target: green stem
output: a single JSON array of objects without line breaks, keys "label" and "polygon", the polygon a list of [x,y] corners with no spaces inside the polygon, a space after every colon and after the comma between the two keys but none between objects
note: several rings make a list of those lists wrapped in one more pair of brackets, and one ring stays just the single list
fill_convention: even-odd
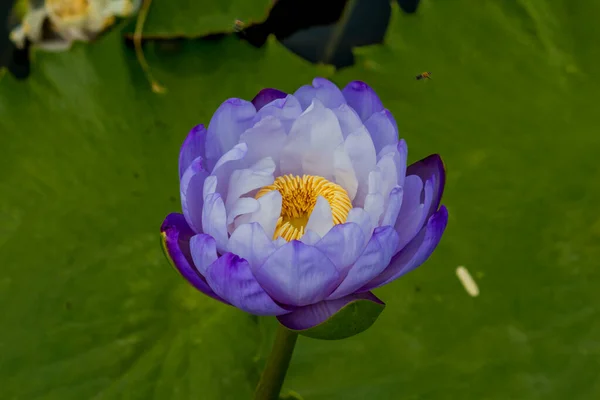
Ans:
[{"label": "green stem", "polygon": [[279,324],[274,343],[266,365],[255,392],[254,400],[278,400],[296,342],[298,334],[280,325]]},{"label": "green stem", "polygon": [[348,0],[344,9],[342,15],[340,19],[336,25],[325,47],[323,61],[325,64],[329,64],[333,57],[338,46],[342,36],[349,21],[358,0]]}]

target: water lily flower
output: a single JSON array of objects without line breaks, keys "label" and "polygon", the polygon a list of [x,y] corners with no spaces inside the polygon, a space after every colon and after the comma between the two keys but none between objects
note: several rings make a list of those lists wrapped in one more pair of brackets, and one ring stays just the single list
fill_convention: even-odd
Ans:
[{"label": "water lily flower", "polygon": [[39,48],[49,51],[61,51],[69,49],[74,41],[82,41],[86,42],[94,39],[102,32],[115,23],[117,17],[127,17],[136,14],[141,4],[141,0],[29,0],[29,10],[25,15],[21,24],[11,32],[10,38],[18,48],[23,48],[27,40]]},{"label": "water lily flower", "polygon": [[197,289],[208,296],[252,314],[277,316],[280,323],[292,330],[309,329],[327,320],[353,301],[362,300],[383,304],[371,291],[393,281],[418,267],[430,256],[438,244],[447,224],[448,213],[444,206],[440,206],[445,180],[444,166],[439,155],[431,155],[407,167],[407,143],[399,139],[396,121],[371,87],[360,81],[351,82],[342,90],[326,79],[316,77],[311,84],[301,87],[292,95],[273,89],[264,89],[251,101],[234,98],[226,101],[216,110],[207,128],[200,124],[192,129],[183,143],[179,157],[180,192],[183,214],[174,213],[167,216],[161,228],[166,253],[179,272]]}]

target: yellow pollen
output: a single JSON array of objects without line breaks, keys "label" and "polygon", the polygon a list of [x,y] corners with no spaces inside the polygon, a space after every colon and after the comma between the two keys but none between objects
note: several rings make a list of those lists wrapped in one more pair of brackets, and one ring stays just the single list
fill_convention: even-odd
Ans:
[{"label": "yellow pollen", "polygon": [[89,0],[46,0],[46,7],[52,11],[57,17],[65,19],[83,17],[87,14],[88,9],[89,5]]},{"label": "yellow pollen", "polygon": [[334,224],[340,224],[345,222],[352,205],[347,193],[340,185],[333,183],[322,177],[309,175],[295,176],[290,174],[278,177],[273,184],[260,189],[255,197],[257,199],[274,190],[279,191],[282,197],[282,207],[273,238],[281,237],[287,241],[298,240],[304,235],[306,226],[317,200],[318,195],[324,197],[328,202],[331,208]]}]

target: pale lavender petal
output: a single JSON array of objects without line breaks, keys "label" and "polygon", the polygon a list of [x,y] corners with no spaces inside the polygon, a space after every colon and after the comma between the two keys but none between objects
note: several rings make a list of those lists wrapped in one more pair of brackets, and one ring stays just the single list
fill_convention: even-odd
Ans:
[{"label": "pale lavender petal", "polygon": [[365,200],[364,210],[370,215],[373,226],[379,226],[379,221],[384,211],[384,199],[381,193],[381,189],[382,185],[381,180],[381,173],[377,168],[369,174],[368,193]]},{"label": "pale lavender petal", "polygon": [[289,329],[294,330],[303,330],[311,328],[324,322],[349,303],[354,301],[363,299],[372,301],[381,305],[385,304],[373,294],[369,293],[353,294],[346,297],[334,300],[328,300],[300,308],[288,314],[277,317],[280,323]]},{"label": "pale lavender petal", "polygon": [[304,231],[304,233],[300,240],[303,243],[310,246],[314,245],[321,240],[321,236],[309,229]]},{"label": "pale lavender petal", "polygon": [[350,268],[344,280],[327,299],[336,299],[355,292],[386,269],[390,261],[396,250],[398,242],[398,235],[394,228],[390,226],[376,228],[373,235],[369,241],[366,248],[355,263]]},{"label": "pale lavender petal", "polygon": [[253,271],[256,279],[272,298],[281,303],[296,306],[303,306],[321,301],[331,293],[340,282],[339,274],[334,264],[320,251],[297,240],[293,240],[275,251],[264,263],[261,267]]},{"label": "pale lavender petal", "polygon": [[248,262],[244,259],[232,253],[226,253],[210,266],[206,278],[214,292],[221,296],[234,306],[242,310],[252,314],[265,316],[272,315],[282,315],[289,312],[275,303],[257,282],[252,273]]},{"label": "pale lavender petal", "polygon": [[322,237],[326,235],[330,230],[333,226],[333,218],[330,203],[322,196],[318,196],[314,207],[305,228],[307,230],[312,230],[317,234]]},{"label": "pale lavender petal", "polygon": [[226,101],[216,110],[209,124],[206,139],[206,161],[208,170],[212,170],[215,165],[221,156],[230,150],[238,143],[240,136],[244,131],[252,126],[253,119],[256,113],[256,109],[252,103],[241,99],[234,98]]},{"label": "pale lavender petal", "polygon": [[413,270],[425,262],[433,252],[437,246],[447,225],[448,215],[447,209],[442,205],[439,210],[430,217],[426,225],[410,243],[392,258],[390,265],[378,276],[360,289],[362,291],[371,290],[386,284]]},{"label": "pale lavender petal", "polygon": [[274,178],[273,174],[275,170],[275,165],[273,161],[269,156],[258,161],[249,168],[236,170],[232,172],[229,182],[229,186],[227,191],[226,208],[228,212],[236,201],[242,196],[268,185],[270,185],[274,182]]},{"label": "pale lavender petal", "polygon": [[367,121],[372,114],[383,110],[383,106],[380,99],[372,88],[362,81],[352,81],[342,91],[347,103],[357,112],[362,121]]},{"label": "pale lavender petal", "polygon": [[190,252],[196,269],[204,276],[206,276],[208,267],[218,258],[215,239],[211,236],[206,234],[199,234],[194,236],[190,240]]},{"label": "pale lavender petal", "polygon": [[314,246],[328,257],[336,267],[341,276],[345,276],[348,270],[356,261],[363,251],[366,240],[361,228],[358,224],[352,223],[337,224]]},{"label": "pale lavender petal", "polygon": [[206,177],[203,187],[203,198],[205,198],[209,195],[216,193],[217,185],[217,177],[213,175],[209,175],[211,176]]},{"label": "pale lavender petal", "polygon": [[221,197],[218,193],[214,193],[205,197],[205,201],[202,213],[202,224],[203,232],[211,236],[215,239],[218,250],[222,255],[226,248],[228,239],[228,233],[226,221],[226,212],[224,203]]},{"label": "pale lavender petal", "polygon": [[242,224],[234,231],[229,240],[228,245],[228,251],[233,253],[247,260],[253,269],[260,267],[264,262],[276,249],[276,247],[264,231],[261,225],[257,223]]},{"label": "pale lavender petal", "polygon": [[368,242],[372,234],[375,227],[372,222],[370,216],[363,208],[356,208],[351,209],[349,213],[347,218],[346,223],[353,223],[357,224],[361,228],[365,241],[362,245],[363,247]]},{"label": "pale lavender petal", "polygon": [[390,192],[387,207],[384,212],[381,223],[381,226],[385,226],[389,225],[394,227],[397,220],[402,205],[403,199],[403,188],[398,186]]},{"label": "pale lavender petal", "polygon": [[257,113],[254,118],[254,124],[266,118],[275,118],[280,121],[285,133],[289,132],[294,121],[301,115],[303,110],[298,100],[292,95],[288,95],[287,97],[273,101],[265,106],[259,111]]},{"label": "pale lavender petal", "polygon": [[226,200],[228,192],[229,182],[234,171],[240,169],[246,168],[247,164],[245,158],[248,149],[246,143],[239,143],[221,157],[215,166],[211,174],[217,177],[217,185],[216,192],[218,193]]},{"label": "pale lavender petal", "polygon": [[342,93],[336,85],[328,80],[323,78],[314,78],[312,84],[313,85],[306,85],[301,87],[294,93],[294,97],[296,97],[300,103],[303,110],[307,109],[315,98],[328,108],[335,108],[346,102]]},{"label": "pale lavender petal", "polygon": [[282,197],[279,191],[275,190],[266,194],[258,199],[260,207],[259,210],[251,214],[240,216],[236,222],[238,227],[239,226],[244,223],[258,222],[262,227],[268,237],[273,237],[277,223],[281,213],[282,201]]},{"label": "pale lavender petal", "polygon": [[361,123],[361,128],[353,132],[347,136],[344,143],[344,147],[349,157],[354,170],[358,186],[356,195],[353,200],[353,204],[359,207],[363,207],[366,195],[368,194],[368,177],[370,172],[375,168],[376,162],[376,155],[374,146],[370,136],[365,127]]},{"label": "pale lavender petal", "polygon": [[398,185],[403,188],[406,175],[408,154],[408,150],[407,145],[404,139],[401,139],[397,145],[397,150],[399,154],[400,158],[398,165]]},{"label": "pale lavender petal", "polygon": [[183,215],[174,213],[167,216],[161,227],[161,232],[165,252],[172,264],[187,281],[199,291],[215,299],[226,303],[226,301],[213,292],[203,276],[194,268],[192,257],[190,253],[190,239],[195,232],[188,226]]},{"label": "pale lavender petal", "polygon": [[334,174],[334,182],[342,187],[346,192],[351,201],[355,198],[358,188],[358,181],[350,157],[346,151],[343,142],[335,150],[333,154],[334,166],[333,164]]},{"label": "pale lavender petal", "polygon": [[384,209],[388,207],[389,196],[392,189],[398,186],[397,165],[399,155],[394,146],[394,152],[386,154],[377,162],[377,168],[381,173],[381,190],[380,192],[384,200]]},{"label": "pale lavender petal", "polygon": [[240,143],[246,143],[247,147],[247,152],[245,158],[247,164],[251,165],[262,159],[269,157],[274,161],[276,167],[274,173],[275,177],[279,175],[279,163],[281,152],[287,140],[287,135],[280,120],[272,116],[268,116],[261,120],[254,126],[243,133],[240,137]]},{"label": "pale lavender petal", "polygon": [[260,204],[258,200],[248,197],[243,198],[238,198],[236,202],[227,211],[227,219],[228,231],[230,232],[235,228],[231,225],[234,224],[237,217],[247,214],[251,214],[256,212],[260,210]]},{"label": "pale lavender petal", "polygon": [[377,153],[387,145],[396,145],[398,141],[398,133],[396,128],[392,124],[385,111],[379,111],[370,116],[370,118],[364,122],[365,126],[368,130],[371,136]]},{"label": "pale lavender petal", "polygon": [[284,238],[280,237],[279,237],[271,242],[276,246],[276,248],[282,247],[284,245],[288,243]]},{"label": "pale lavender petal", "polygon": [[433,214],[439,207],[443,193],[446,179],[445,172],[445,168],[441,157],[436,153],[425,158],[410,165],[407,169],[407,175],[418,175],[424,182],[432,178],[433,191],[432,200],[426,212],[427,218]]},{"label": "pale lavender petal", "polygon": [[208,172],[202,167],[203,161],[202,157],[197,157],[189,166],[184,173],[181,179],[180,186],[180,194],[183,214],[190,227],[197,233],[202,233],[202,211],[204,202],[203,189],[205,180],[208,176]]},{"label": "pale lavender petal", "polygon": [[354,109],[347,104],[344,103],[338,107],[332,109],[332,110],[338,119],[342,132],[343,137],[346,138],[349,134],[354,133],[360,130],[366,130],[360,118]]},{"label": "pale lavender petal", "polygon": [[[188,134],[181,147],[179,157],[179,177],[181,178],[186,170],[196,158],[201,157],[204,159],[205,155],[205,144],[207,131],[204,126],[201,124],[194,127]],[[202,168],[206,170],[206,166],[203,162]]]},{"label": "pale lavender petal", "polygon": [[258,112],[266,105],[272,102],[277,99],[286,98],[287,94],[279,90],[271,88],[265,88],[260,91],[251,101]]},{"label": "pale lavender petal", "polygon": [[395,225],[396,230],[400,237],[398,251],[407,244],[417,233],[422,227],[423,209],[423,205],[420,198],[424,197],[423,193],[424,185],[420,178],[415,175],[406,177],[403,195],[402,205],[397,219]]}]

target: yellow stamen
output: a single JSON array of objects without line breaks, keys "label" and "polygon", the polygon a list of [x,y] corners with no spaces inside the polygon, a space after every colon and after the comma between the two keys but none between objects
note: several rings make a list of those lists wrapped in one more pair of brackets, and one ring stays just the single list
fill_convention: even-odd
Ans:
[{"label": "yellow stamen", "polygon": [[87,14],[89,5],[89,0],[46,0],[46,5],[47,9],[51,10],[57,17],[65,19],[83,17]]},{"label": "yellow stamen", "polygon": [[305,228],[315,205],[318,196],[324,197],[328,202],[331,208],[334,224],[340,224],[345,222],[352,205],[347,193],[340,185],[333,183],[322,177],[309,175],[295,176],[290,174],[278,177],[272,185],[266,186],[259,190],[255,197],[257,199],[274,190],[279,191],[282,197],[282,207],[273,238],[281,237],[287,241],[300,239],[304,234]]}]

